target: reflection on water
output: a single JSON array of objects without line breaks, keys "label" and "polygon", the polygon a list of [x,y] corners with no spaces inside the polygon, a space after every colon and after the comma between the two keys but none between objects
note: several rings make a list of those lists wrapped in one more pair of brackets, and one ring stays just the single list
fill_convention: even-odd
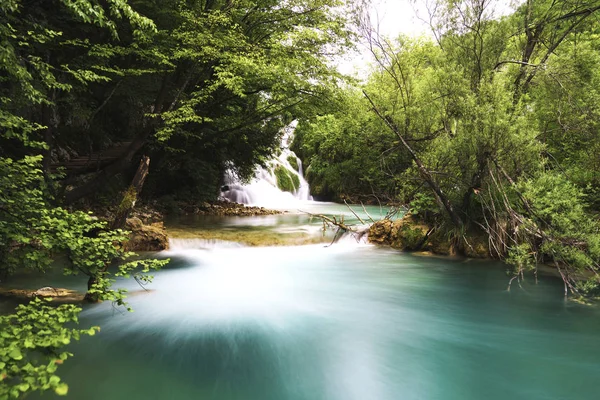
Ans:
[{"label": "reflection on water", "polygon": [[365,245],[346,243],[329,247],[321,245],[265,248],[214,246],[179,243],[168,254],[177,261],[157,274],[152,292],[130,298],[135,313],[122,314],[107,304],[89,306],[82,315],[82,323],[102,325],[101,333],[72,347],[76,356],[62,367],[62,376],[71,385],[70,396],[75,399],[131,399],[297,400],[496,399],[596,399],[600,352],[597,342],[600,321],[597,309],[563,302],[561,284],[553,278],[541,278],[539,285],[526,281],[522,289],[507,292],[504,267],[493,262],[418,257]]}]

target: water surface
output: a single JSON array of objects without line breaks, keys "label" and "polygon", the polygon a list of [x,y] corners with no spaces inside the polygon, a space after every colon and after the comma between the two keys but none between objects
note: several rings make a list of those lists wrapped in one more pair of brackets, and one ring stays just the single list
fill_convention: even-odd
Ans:
[{"label": "water surface", "polygon": [[[245,247],[232,242],[180,241],[166,255],[174,260],[166,269],[157,273],[151,292],[131,297],[134,313],[124,313],[108,304],[88,306],[82,314],[82,323],[102,326],[100,333],[73,346],[74,357],[61,368],[61,375],[70,385],[70,398],[94,400],[201,399],[224,400],[341,400],[590,399],[598,398],[597,380],[600,375],[599,310],[564,301],[561,282],[552,277],[542,277],[537,285],[531,279],[508,292],[505,267],[497,262],[416,256],[348,241],[327,248],[323,244],[289,247]],[[253,224],[259,229],[283,229],[297,223],[292,216],[269,216],[245,220],[223,219],[224,226],[236,221],[242,230]],[[136,283],[119,282],[135,290]]]}]

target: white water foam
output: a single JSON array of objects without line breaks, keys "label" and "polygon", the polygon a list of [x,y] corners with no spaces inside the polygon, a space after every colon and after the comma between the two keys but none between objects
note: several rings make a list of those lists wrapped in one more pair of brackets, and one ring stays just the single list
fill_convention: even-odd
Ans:
[{"label": "white water foam", "polygon": [[169,238],[169,246],[171,251],[192,250],[203,250],[224,249],[246,247],[240,243],[236,242],[213,239],[189,238]]},{"label": "white water foam", "polygon": [[[296,125],[295,121],[286,128],[282,137],[281,153],[268,162],[266,167],[257,167],[254,178],[247,184],[243,184],[231,168],[225,173],[223,190],[220,196],[231,201],[252,206],[261,206],[276,209],[285,209],[296,208],[313,200],[308,182],[304,179],[302,161],[289,148]],[[277,167],[284,167],[290,175],[297,175],[300,184],[293,192],[281,191],[277,184],[277,179],[274,172]],[[289,159],[296,159],[297,169],[290,163]]]}]

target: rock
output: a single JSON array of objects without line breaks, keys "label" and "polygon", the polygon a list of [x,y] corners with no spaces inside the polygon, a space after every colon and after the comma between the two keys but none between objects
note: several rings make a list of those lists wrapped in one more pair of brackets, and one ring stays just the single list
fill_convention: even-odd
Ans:
[{"label": "rock", "polygon": [[204,202],[198,207],[193,208],[193,213],[207,215],[234,216],[247,216],[268,215],[281,214],[281,211],[265,209],[264,207],[247,206],[238,203],[227,201],[219,201],[211,203]]},{"label": "rock", "polygon": [[395,222],[394,240],[393,245],[394,247],[410,251],[415,251],[422,250],[427,241],[427,233],[431,230],[429,226],[419,221],[411,215],[407,215]]},{"label": "rock", "polygon": [[380,244],[384,244],[391,245],[392,241],[392,236],[393,222],[388,219],[383,219],[372,224],[368,232],[368,240],[373,243]]},{"label": "rock", "polygon": [[403,250],[419,250],[423,243],[429,227],[419,222],[411,216],[405,216],[404,218],[393,221],[385,219],[375,223],[370,227],[368,237],[370,242],[378,244],[388,245]]},{"label": "rock", "polygon": [[385,245],[408,251],[427,251],[440,255],[462,255],[473,258],[486,258],[490,257],[488,244],[485,233],[470,231],[463,237],[451,241],[449,232],[441,230],[434,231],[426,237],[432,227],[418,220],[415,216],[407,215],[395,221],[385,220],[378,221],[370,227],[368,237],[369,241],[376,244]]},{"label": "rock", "polygon": [[486,239],[483,233],[479,235],[471,234],[467,237],[463,252],[467,257],[476,258],[489,258],[490,256],[489,243]]},{"label": "rock", "polygon": [[83,300],[84,296],[85,295],[74,290],[62,288],[44,287],[36,290],[22,289],[8,289],[0,288],[0,297],[12,298],[21,301],[26,301],[35,298],[35,297],[50,298],[55,301],[60,302],[78,302]]},{"label": "rock", "polygon": [[144,225],[141,219],[137,217],[131,217],[133,218],[128,218],[126,221],[126,225],[127,229],[134,231],[137,230],[142,229],[143,225]]},{"label": "rock", "polygon": [[430,251],[435,254],[442,255],[456,255],[458,252],[456,248],[450,240],[447,234],[441,231],[437,231],[432,234],[429,238],[426,244],[425,249]]},{"label": "rock", "polygon": [[159,251],[168,249],[168,237],[166,233],[166,230],[162,222],[154,223],[150,225],[144,225],[139,218],[131,218],[127,220],[127,227],[131,232],[128,242],[127,241],[124,248],[128,251]]}]

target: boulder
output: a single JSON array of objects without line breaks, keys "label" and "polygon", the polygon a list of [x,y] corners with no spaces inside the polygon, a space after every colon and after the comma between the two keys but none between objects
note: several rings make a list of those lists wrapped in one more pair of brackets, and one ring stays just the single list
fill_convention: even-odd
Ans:
[{"label": "boulder", "polygon": [[368,239],[371,243],[391,245],[392,241],[393,222],[388,219],[382,219],[384,220],[377,221],[370,226],[368,233]]},{"label": "boulder", "polygon": [[134,217],[126,220],[126,228],[131,231],[128,242],[125,245],[125,249],[129,251],[159,251],[168,249],[168,237],[166,233],[166,230],[162,222],[159,222],[148,225],[144,225],[139,218]]},{"label": "boulder", "polygon": [[423,243],[429,227],[419,222],[411,216],[406,216],[393,222],[390,220],[386,219],[375,222],[370,228],[368,237],[370,242],[385,245],[404,250],[419,250]]}]

